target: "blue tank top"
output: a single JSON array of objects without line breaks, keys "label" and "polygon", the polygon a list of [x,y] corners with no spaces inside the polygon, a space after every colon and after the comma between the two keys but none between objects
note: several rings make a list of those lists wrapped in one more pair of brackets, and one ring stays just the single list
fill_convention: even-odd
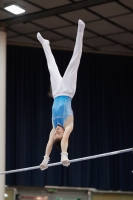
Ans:
[{"label": "blue tank top", "polygon": [[54,128],[55,128],[59,125],[63,127],[64,127],[64,124],[66,120],[69,116],[73,116],[73,112],[71,106],[71,102],[72,98],[68,96],[56,96],[58,97],[54,98],[54,100],[52,108],[52,120]]}]

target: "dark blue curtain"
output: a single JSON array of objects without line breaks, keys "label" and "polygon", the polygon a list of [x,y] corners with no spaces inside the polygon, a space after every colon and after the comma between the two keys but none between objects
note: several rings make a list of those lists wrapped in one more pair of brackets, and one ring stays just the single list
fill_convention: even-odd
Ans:
[{"label": "dark blue curtain", "polygon": [[[78,73],[77,90],[72,102],[75,120],[74,130],[70,137],[69,146],[69,159],[77,158],[133,147],[133,57],[107,55],[83,53]],[[6,170],[10,170],[34,166],[38,166],[42,160],[45,150],[51,128],[51,113],[52,99],[47,95],[49,91],[50,81],[47,65],[43,49],[26,47],[8,46],[7,51],[7,98],[6,153]],[[92,187],[104,190],[114,190],[133,191],[133,175],[131,172],[133,169],[133,157],[132,153],[124,153],[126,154],[117,155],[93,160],[74,163],[67,168],[61,166],[51,167],[45,171],[36,170],[6,175],[6,184],[12,186],[12,185],[35,186],[51,185],[81,187]],[[58,51],[54,50],[53,52],[58,66],[62,76],[72,56],[72,52],[66,51]],[[54,147],[51,156],[51,163],[60,161],[60,151]]]}]

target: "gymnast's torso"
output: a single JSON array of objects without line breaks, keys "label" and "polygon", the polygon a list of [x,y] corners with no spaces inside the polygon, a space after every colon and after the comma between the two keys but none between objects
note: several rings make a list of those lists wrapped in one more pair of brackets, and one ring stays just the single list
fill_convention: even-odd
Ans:
[{"label": "gymnast's torso", "polygon": [[73,117],[73,112],[71,106],[71,104],[72,98],[68,96],[56,96],[58,97],[54,98],[54,100],[52,108],[52,119],[53,127],[55,128],[59,125],[63,127],[64,128],[65,128],[66,122],[69,121],[70,118]]}]

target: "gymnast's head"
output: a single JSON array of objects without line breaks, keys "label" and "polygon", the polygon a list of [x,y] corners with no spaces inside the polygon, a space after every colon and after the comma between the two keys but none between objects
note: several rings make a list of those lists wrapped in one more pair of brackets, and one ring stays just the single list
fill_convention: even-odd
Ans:
[{"label": "gymnast's head", "polygon": [[54,140],[54,144],[56,147],[61,149],[61,141],[63,137],[64,131],[65,131],[63,127],[59,125],[55,128]]}]

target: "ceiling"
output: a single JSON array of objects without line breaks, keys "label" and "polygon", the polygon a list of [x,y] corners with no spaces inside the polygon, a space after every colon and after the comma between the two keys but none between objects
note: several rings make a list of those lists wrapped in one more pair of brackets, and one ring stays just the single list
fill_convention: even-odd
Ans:
[{"label": "ceiling", "polygon": [[55,49],[60,49],[73,50],[76,35],[78,19],[82,19],[86,25],[83,43],[83,51],[106,53],[133,55],[133,0],[120,0],[116,1],[106,0],[87,0],[83,1],[79,0],[16,0],[12,0],[26,8],[26,12],[18,16],[12,14],[4,10],[4,4],[11,2],[11,0],[0,0],[0,27],[6,27],[7,33],[7,44],[23,45],[30,46],[41,47],[40,43],[37,41],[36,36],[37,32],[40,32],[44,38],[50,40],[51,47]]}]

